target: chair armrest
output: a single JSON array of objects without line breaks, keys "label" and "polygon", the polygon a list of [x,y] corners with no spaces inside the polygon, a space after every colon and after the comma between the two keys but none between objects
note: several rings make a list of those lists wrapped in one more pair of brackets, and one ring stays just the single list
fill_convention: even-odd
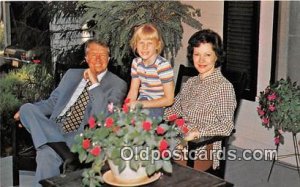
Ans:
[{"label": "chair armrest", "polygon": [[206,137],[202,137],[196,140],[188,141],[188,145],[194,147],[201,147],[205,145],[213,143],[217,141],[221,141],[230,136],[204,136]]},{"label": "chair armrest", "polygon": [[233,134],[234,134],[236,130],[234,128],[229,136],[206,136],[200,137],[200,138],[196,140],[188,141],[188,146],[194,147],[193,148],[193,149],[204,146],[205,145],[213,143],[217,141],[223,141],[227,138],[228,138]]}]

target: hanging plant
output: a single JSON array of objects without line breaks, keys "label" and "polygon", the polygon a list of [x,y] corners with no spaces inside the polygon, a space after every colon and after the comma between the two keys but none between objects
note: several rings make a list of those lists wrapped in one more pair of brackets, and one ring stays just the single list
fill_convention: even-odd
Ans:
[{"label": "hanging plant", "polygon": [[268,129],[273,128],[275,133],[274,138],[275,144],[278,145],[279,143],[284,144],[283,133],[286,132],[291,132],[296,135],[300,130],[300,88],[296,82],[292,82],[290,78],[286,78],[288,80],[282,79],[268,86],[264,91],[260,92],[259,103],[257,110],[258,114],[262,121],[262,125]]}]

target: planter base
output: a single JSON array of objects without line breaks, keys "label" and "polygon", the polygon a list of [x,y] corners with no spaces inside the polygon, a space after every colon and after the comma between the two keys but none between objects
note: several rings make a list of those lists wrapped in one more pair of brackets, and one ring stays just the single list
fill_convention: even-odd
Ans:
[{"label": "planter base", "polygon": [[161,173],[159,172],[150,177],[148,177],[144,180],[138,182],[124,183],[117,181],[112,173],[112,171],[110,170],[103,174],[103,180],[106,181],[104,182],[113,186],[118,186],[127,187],[127,186],[129,187],[145,185],[153,182],[159,179],[161,175]]},{"label": "planter base", "polygon": [[132,170],[129,165],[129,161],[125,161],[126,163],[126,168],[120,173],[119,174],[118,166],[113,163],[113,161],[109,160],[108,161],[109,165],[111,169],[112,174],[116,181],[123,184],[132,184],[147,180],[148,176],[146,172],[146,171],[145,167],[141,167],[136,171]]}]

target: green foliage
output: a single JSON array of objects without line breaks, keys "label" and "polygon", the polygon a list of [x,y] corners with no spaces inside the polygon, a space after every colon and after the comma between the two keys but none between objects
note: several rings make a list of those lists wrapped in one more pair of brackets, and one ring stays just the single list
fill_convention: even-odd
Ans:
[{"label": "green foliage", "polygon": [[53,79],[52,77],[43,66],[39,65],[32,64],[21,67],[21,69],[10,72],[1,78],[0,85],[0,104],[1,126],[1,141],[4,143],[1,145],[10,144],[11,132],[11,127],[14,123],[13,116],[18,110],[21,104],[28,102],[34,102],[48,97],[50,93],[53,88]]},{"label": "green foliage", "polygon": [[[0,103],[1,107],[0,111],[1,113],[7,110],[11,110],[15,109],[14,104],[11,108],[12,103],[17,103],[34,102],[46,98],[49,94],[53,88],[53,77],[48,73],[46,69],[39,65],[31,64],[22,67],[21,69],[8,73],[5,77],[1,79],[0,87],[1,93],[2,93],[0,97],[1,101]],[[10,102],[13,100],[7,100],[1,97],[4,95],[6,95],[19,102]]]},{"label": "green foliage", "polygon": [[11,6],[11,29],[12,41],[11,45],[24,50],[29,51],[28,53],[33,53],[38,56],[38,59],[41,60],[42,65],[50,72],[52,69],[51,57],[50,40],[49,24],[51,20],[51,15],[49,14],[50,8],[48,2],[42,1],[38,2],[37,1],[33,2],[10,2]]},{"label": "green foliage", "polygon": [[[51,71],[52,67],[51,63],[50,38],[55,33],[51,33],[49,29],[49,23],[55,23],[61,19],[68,21],[77,20],[82,17],[82,24],[77,28],[67,28],[61,31],[55,31],[60,33],[60,37],[62,41],[71,41],[83,31],[83,25],[87,23],[88,29],[94,36],[102,39],[108,43],[111,49],[112,57],[112,65],[121,65],[122,67],[120,74],[125,75],[128,71],[133,55],[129,46],[129,41],[133,33],[134,28],[139,25],[147,22],[151,22],[158,26],[161,31],[165,45],[163,55],[167,58],[171,57],[172,64],[176,55],[181,45],[183,31],[182,22],[196,29],[201,29],[202,24],[197,21],[194,17],[200,17],[200,10],[184,4],[178,1],[61,1],[42,2],[12,2],[12,8],[14,16],[12,16],[12,35],[14,35],[12,43],[26,50],[33,49],[40,52],[43,64]],[[52,51],[53,55],[57,55],[59,61],[68,64],[81,63],[83,54],[81,43],[67,49],[55,50]]]},{"label": "green foliage", "polygon": [[173,59],[181,46],[181,41],[183,32],[182,21],[197,29],[201,29],[202,24],[192,17],[196,15],[200,17],[200,10],[196,10],[191,6],[185,5],[178,1],[131,1],[117,2],[113,1],[107,2],[84,2],[79,2],[78,7],[85,10],[82,17],[82,23],[90,23],[89,31],[93,31],[95,38],[101,38],[109,44],[111,48],[112,58],[116,60],[119,65],[130,67],[130,62],[124,62],[123,60],[131,54],[131,50],[129,46],[129,42],[133,33],[135,27],[142,24],[151,22],[158,26],[161,31],[163,39],[165,43],[164,54],[167,59],[170,55]]},{"label": "green foliage", "polygon": [[[147,22],[151,22],[158,26],[161,31],[165,45],[163,55],[167,58],[171,57],[171,62],[174,63],[174,59],[181,45],[183,31],[182,22],[196,29],[201,29],[201,24],[194,17],[200,17],[200,10],[184,4],[178,1],[60,1],[49,2],[12,2],[13,11],[15,10],[12,22],[12,33],[15,37],[13,39],[13,45],[17,45],[26,50],[34,48],[37,51],[41,51],[42,58],[42,62],[49,70],[53,69],[51,63],[50,38],[53,34],[60,33],[60,40],[70,42],[83,31],[83,25],[87,23],[88,30],[96,37],[100,38],[107,42],[111,48],[112,58],[111,64],[115,66],[118,65],[122,66],[119,73],[124,77],[130,68],[130,64],[134,56],[129,46],[129,41],[133,33],[134,28],[139,25]],[[56,55],[59,61],[66,64],[72,64],[76,65],[83,60],[83,52],[81,44],[73,46],[68,46],[68,49],[52,50],[52,55]],[[77,28],[65,28],[65,30],[50,32],[48,27],[50,23],[57,23],[58,20],[75,21],[82,18],[81,25]]]},{"label": "green foliage", "polygon": [[[130,162],[129,165],[131,169],[136,171],[142,166],[146,167],[146,171],[149,176],[160,170],[170,173],[172,172],[172,166],[170,160],[171,156],[172,156],[170,151],[174,150],[177,143],[177,139],[181,133],[185,132],[186,125],[182,123],[178,123],[174,118],[172,124],[168,124],[160,123],[161,119],[153,119],[148,116],[148,110],[142,110],[141,106],[139,106],[135,109],[129,109],[125,103],[121,109],[110,104],[108,107],[110,114],[106,119],[101,113],[97,118],[91,117],[89,120],[89,127],[86,128],[82,134],[75,136],[75,142],[71,150],[78,153],[80,161],[88,163],[92,161],[92,167],[83,173],[83,184],[86,186],[96,186],[100,185],[98,181],[103,182],[101,173],[101,169],[107,159],[111,160],[116,166],[117,164],[120,173],[125,169],[126,163],[125,159]],[[146,157],[141,153],[146,151]],[[133,156],[131,159],[129,155]],[[152,153],[157,153],[156,155]]]},{"label": "green foliage", "polygon": [[274,127],[275,135],[275,143],[283,143],[283,139],[282,132],[291,132],[295,134],[300,132],[300,88],[296,82],[292,82],[290,78],[286,78],[288,80],[282,79],[267,87],[264,91],[260,93],[259,102],[259,106],[257,109],[259,115],[262,120],[263,126],[270,128]]},{"label": "green foliage", "polygon": [[[83,30],[83,25],[87,25],[87,30],[94,35],[94,37],[99,38],[107,42],[110,47],[112,60],[113,65],[118,65],[122,66],[120,74],[127,74],[131,61],[134,56],[129,46],[129,42],[133,33],[135,27],[148,22],[154,23],[161,31],[165,46],[163,54],[166,58],[171,57],[171,62],[174,63],[174,58],[181,46],[182,35],[183,33],[182,22],[183,22],[196,29],[201,29],[202,25],[194,18],[195,16],[200,17],[200,10],[184,4],[178,1],[94,1],[73,1],[69,2],[50,2],[52,22],[60,19],[71,20],[76,20],[77,18],[81,18],[81,24],[79,28],[70,28],[67,30],[61,32],[61,39],[72,40],[76,34],[80,34]],[[65,57],[70,56],[75,53],[82,53],[81,45],[76,45],[68,50],[64,50],[56,51],[59,59],[65,59],[64,62],[75,63]]]}]

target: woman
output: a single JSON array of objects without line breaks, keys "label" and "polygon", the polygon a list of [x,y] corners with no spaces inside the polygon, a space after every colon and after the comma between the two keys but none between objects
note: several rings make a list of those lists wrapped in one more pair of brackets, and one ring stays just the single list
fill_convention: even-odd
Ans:
[{"label": "woman", "polygon": [[[189,39],[188,46],[188,53],[187,57],[191,63],[192,61],[194,66],[200,75],[190,78],[183,86],[180,92],[176,97],[173,105],[165,110],[164,116],[166,117],[175,114],[181,117],[185,120],[189,130],[185,138],[186,142],[204,136],[218,136],[216,135],[229,136],[234,126],[233,121],[233,117],[236,105],[235,93],[232,84],[221,74],[220,67],[223,57],[222,42],[220,36],[212,30],[207,29],[207,30],[198,31]],[[208,154],[205,164],[201,166],[201,160],[195,161],[195,168],[201,170],[207,170],[212,166],[214,170],[220,165],[216,155],[213,156],[213,162]],[[221,142],[216,142],[212,145],[201,148],[202,150],[221,149]],[[202,156],[199,148],[197,151],[199,157]]]}]

